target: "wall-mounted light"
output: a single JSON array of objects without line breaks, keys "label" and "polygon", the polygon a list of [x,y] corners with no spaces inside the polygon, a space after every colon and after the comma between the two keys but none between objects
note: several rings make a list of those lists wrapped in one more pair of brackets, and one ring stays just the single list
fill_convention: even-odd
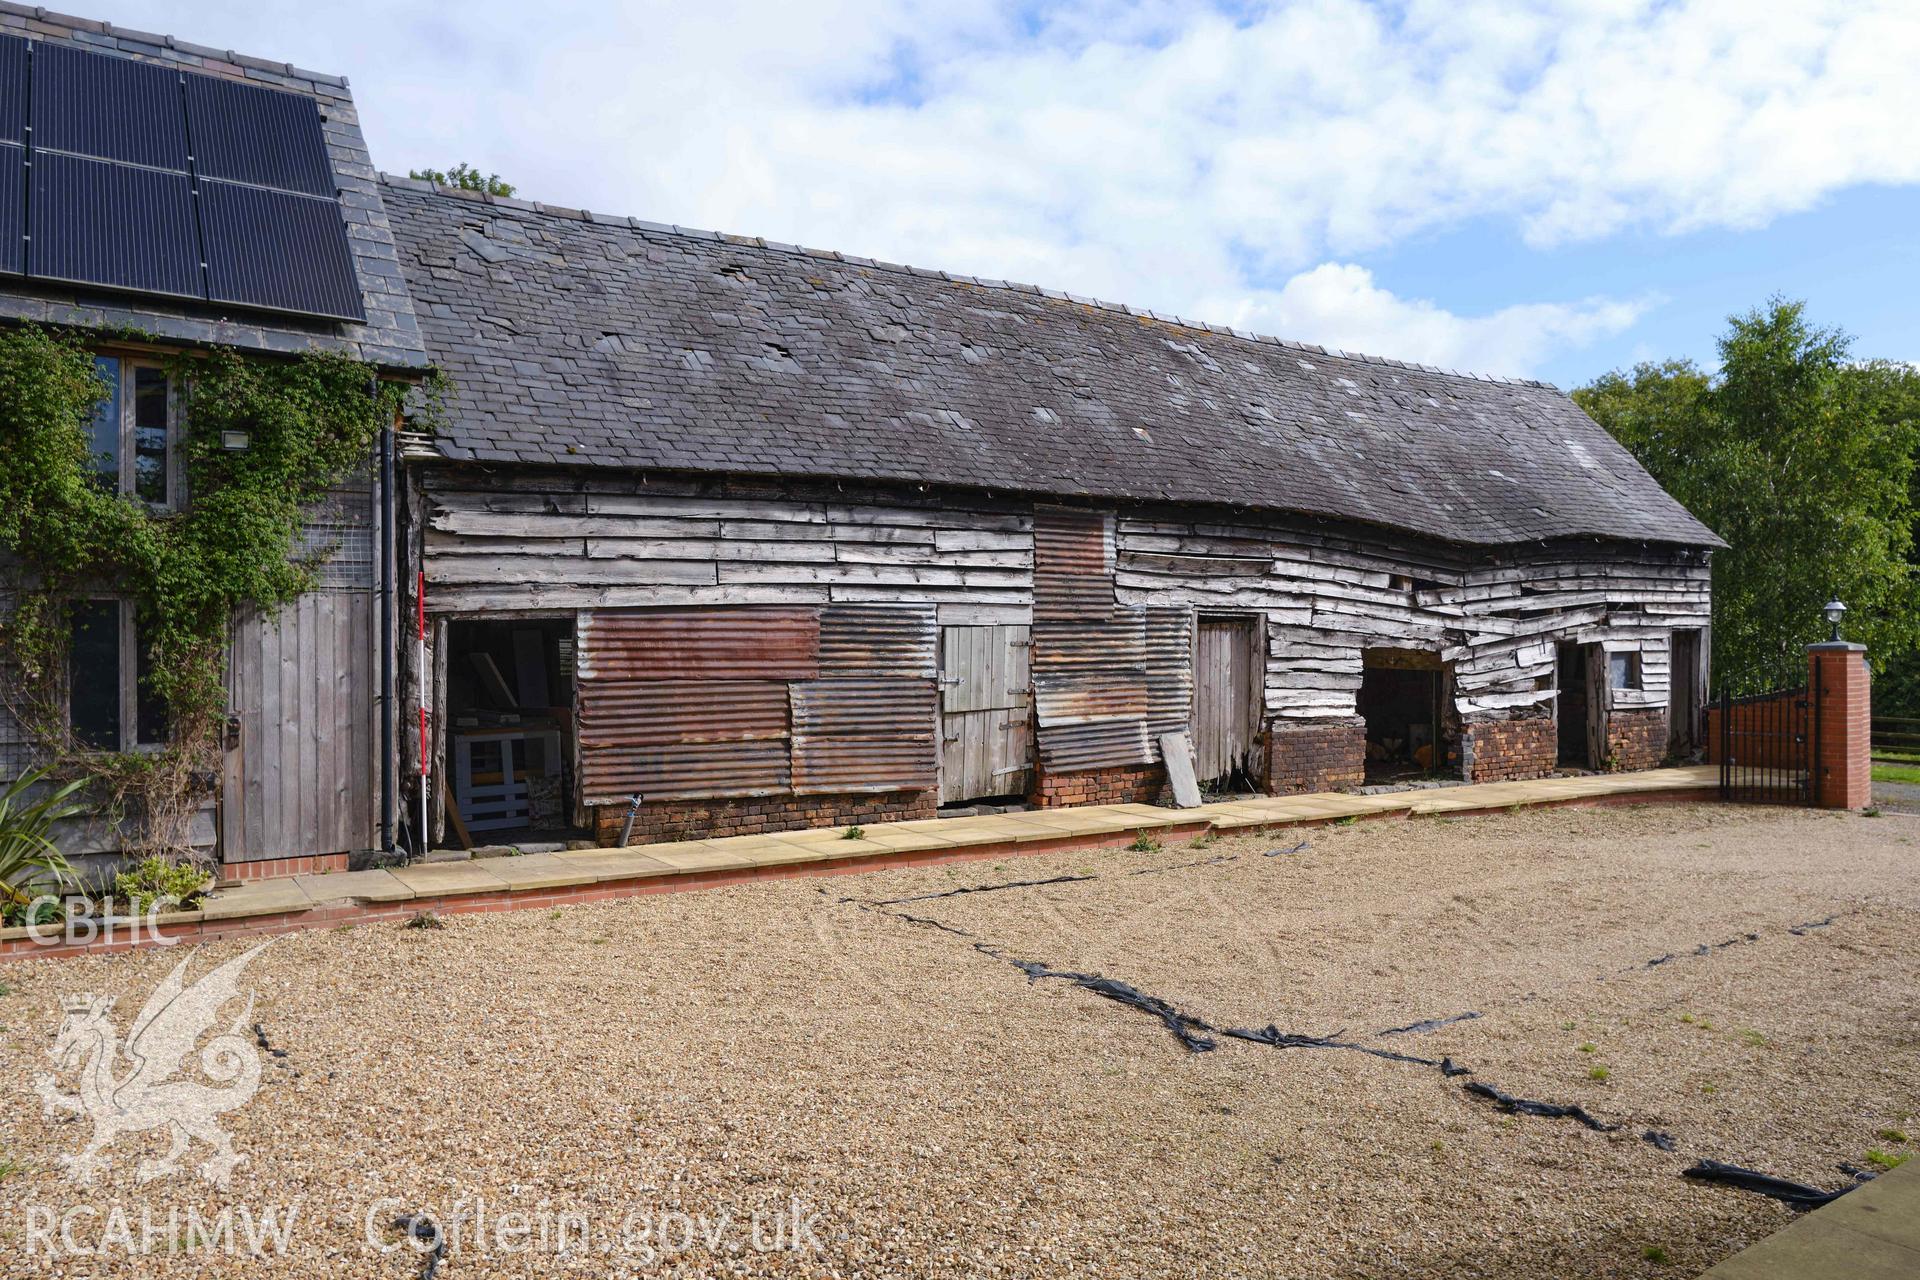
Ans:
[{"label": "wall-mounted light", "polygon": [[1832,599],[1823,607],[1823,615],[1831,626],[1830,642],[1841,642],[1841,623],[1848,606],[1838,599]]},{"label": "wall-mounted light", "polygon": [[220,434],[221,447],[225,450],[232,451],[247,451],[250,447],[250,433],[244,430],[222,430]]}]

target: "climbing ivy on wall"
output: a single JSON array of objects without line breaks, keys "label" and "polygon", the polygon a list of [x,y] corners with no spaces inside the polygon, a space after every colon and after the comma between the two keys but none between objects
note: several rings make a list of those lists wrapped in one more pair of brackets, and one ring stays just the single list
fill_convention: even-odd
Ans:
[{"label": "climbing ivy on wall", "polygon": [[[376,381],[373,368],[341,354],[315,352],[288,359],[257,359],[226,348],[172,357],[168,369],[177,394],[188,499],[175,511],[161,511],[98,484],[90,451],[89,423],[110,390],[95,372],[92,354],[80,336],[27,327],[0,334],[0,553],[5,553],[8,596],[0,610],[0,684],[16,719],[61,775],[95,777],[132,851],[186,857],[192,815],[215,784],[225,709],[225,657],[229,623],[237,611],[251,607],[270,614],[312,587],[316,564],[299,551],[305,509],[369,459],[379,431],[404,406],[407,387]],[[66,658],[74,601],[107,593],[132,601],[141,642],[151,653],[149,688],[168,710],[169,742],[160,750],[104,753],[76,742],[66,723]],[[222,448],[223,431],[247,432],[245,450]],[[437,383],[425,403],[437,403]]]}]

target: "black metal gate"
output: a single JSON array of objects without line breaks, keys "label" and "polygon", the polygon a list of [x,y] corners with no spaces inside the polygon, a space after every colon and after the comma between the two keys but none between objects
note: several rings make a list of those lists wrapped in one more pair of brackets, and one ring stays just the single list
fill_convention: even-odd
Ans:
[{"label": "black metal gate", "polygon": [[1735,698],[1723,693],[1717,704],[1720,799],[1739,802],[1811,805],[1813,801],[1813,774],[1810,764],[1816,753],[1812,735],[1817,734],[1816,692],[1804,687]]}]

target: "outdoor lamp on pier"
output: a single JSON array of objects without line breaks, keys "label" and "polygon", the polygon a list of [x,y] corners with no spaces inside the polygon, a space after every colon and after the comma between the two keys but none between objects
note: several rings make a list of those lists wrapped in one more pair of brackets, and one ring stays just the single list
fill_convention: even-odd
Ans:
[{"label": "outdoor lamp on pier", "polygon": [[1831,600],[1824,606],[1823,613],[1831,628],[1830,641],[1836,643],[1841,642],[1841,621],[1847,610],[1847,606],[1837,598]]}]

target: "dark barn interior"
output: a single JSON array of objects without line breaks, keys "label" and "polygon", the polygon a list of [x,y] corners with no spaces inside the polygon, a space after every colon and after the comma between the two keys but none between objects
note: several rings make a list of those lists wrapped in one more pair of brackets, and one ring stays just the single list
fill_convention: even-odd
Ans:
[{"label": "dark barn interior", "polygon": [[571,619],[518,619],[503,622],[451,621],[447,627],[446,710],[448,728],[446,759],[453,807],[449,822],[467,843],[482,844],[511,839],[559,839],[574,836],[573,720],[573,627]]}]

